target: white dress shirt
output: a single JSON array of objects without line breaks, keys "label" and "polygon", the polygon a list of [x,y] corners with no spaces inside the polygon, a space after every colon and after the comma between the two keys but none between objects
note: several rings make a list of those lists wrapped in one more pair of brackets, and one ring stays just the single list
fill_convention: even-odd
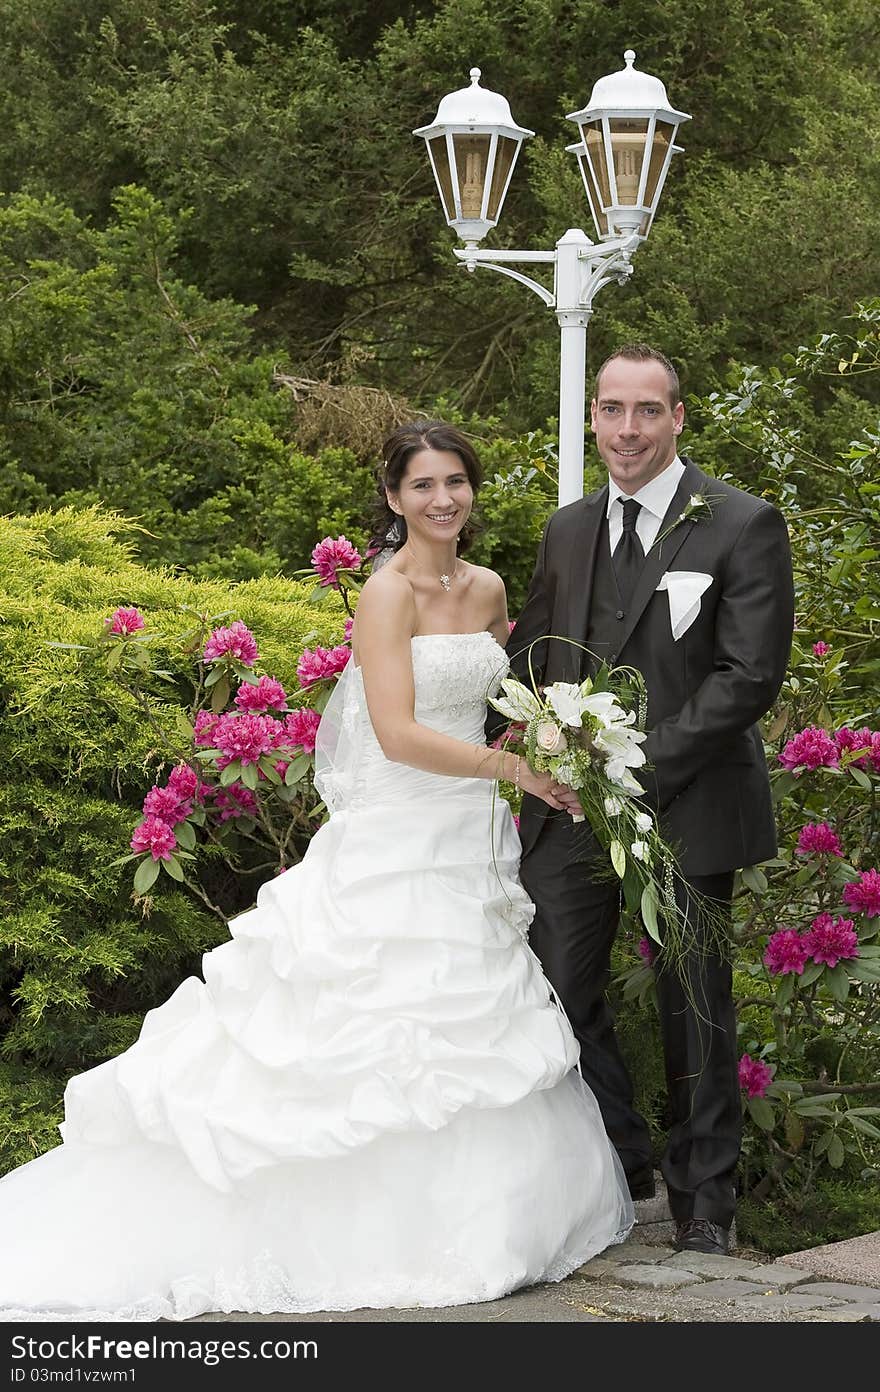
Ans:
[{"label": "white dress shirt", "polygon": [[636,521],[636,532],[646,555],[656,539],[663,519],[671,503],[684,471],[684,465],[676,454],[663,471],[633,495],[624,494],[610,477],[607,510],[610,549],[613,554],[622,535],[623,527],[623,504],[630,496],[642,505]]}]

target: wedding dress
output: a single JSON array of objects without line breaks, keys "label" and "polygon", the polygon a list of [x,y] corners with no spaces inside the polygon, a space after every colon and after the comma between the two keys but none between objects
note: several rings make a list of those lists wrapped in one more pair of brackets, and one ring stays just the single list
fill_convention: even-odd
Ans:
[{"label": "wedding dress", "polygon": [[[558,1280],[629,1231],[634,1217],[620,1163],[608,1142],[595,1099],[576,1072],[577,1044],[525,939],[533,908],[516,876],[520,843],[508,808],[489,781],[427,774],[385,759],[370,725],[360,673],[349,663],[335,762],[324,770],[324,791],[334,813],[315,834],[303,862],[261,886],[256,907],[230,922],[231,939],[203,957],[204,981],[191,977],[145,1019],[139,1040],[126,1052],[71,1080],[65,1094],[64,1144],[0,1179],[0,1226],[7,1258],[0,1266],[0,1308],[3,1318],[184,1319],[209,1311],[263,1313],[448,1305],[489,1300],[537,1280]],[[482,743],[486,698],[507,671],[504,653],[488,632],[416,636],[412,641],[417,720],[461,739]]]}]

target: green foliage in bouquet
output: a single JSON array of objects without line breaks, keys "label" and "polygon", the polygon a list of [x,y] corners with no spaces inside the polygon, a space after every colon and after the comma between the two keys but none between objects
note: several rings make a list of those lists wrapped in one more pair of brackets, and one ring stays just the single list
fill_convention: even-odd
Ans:
[{"label": "green foliage in bouquet", "polygon": [[[193,634],[214,615],[240,619],[258,634],[262,664],[294,693],[305,641],[339,641],[343,616],[340,605],[310,605],[306,586],[267,576],[234,586],[221,581],[195,581],[166,569],[147,569],[132,560],[132,528],[95,507],[0,520],[0,687],[4,711],[0,739],[5,776],[0,787],[0,857],[4,887],[0,910],[0,1170],[31,1158],[53,1140],[65,1078],[126,1048],[136,1037],[144,1011],[164,999],[225,934],[223,919],[205,901],[231,914],[252,902],[266,853],[231,826],[224,844],[200,847],[197,882],[205,895],[163,873],[143,894],[133,895],[132,870],[116,862],[129,843],[147,789],[192,752]],[[149,642],[134,644],[134,635],[109,633],[107,619],[121,606],[147,614]],[[308,833],[300,827],[300,850]]]}]

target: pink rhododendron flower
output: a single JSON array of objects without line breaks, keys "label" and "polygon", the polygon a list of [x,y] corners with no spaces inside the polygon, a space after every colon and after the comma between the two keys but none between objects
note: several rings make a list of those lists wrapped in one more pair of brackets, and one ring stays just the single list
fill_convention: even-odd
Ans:
[{"label": "pink rhododendron flower", "polygon": [[145,818],[156,817],[172,827],[185,820],[192,810],[191,804],[185,800],[171,787],[161,787],[155,784],[144,800],[143,811]]},{"label": "pink rhododendron flower", "polygon": [[764,1061],[752,1059],[749,1054],[743,1054],[738,1064],[738,1074],[740,1087],[751,1098],[764,1096],[773,1076],[771,1068]]},{"label": "pink rhododendron flower", "polygon": [[194,740],[196,744],[208,747],[213,745],[213,733],[220,717],[209,710],[201,710],[195,715],[194,726]]},{"label": "pink rhododendron flower", "polygon": [[830,646],[823,641],[820,640],[813,644],[813,653],[817,658],[821,658],[825,656],[831,651]]},{"label": "pink rhododendron flower", "polygon": [[763,957],[763,962],[771,974],[782,975],[790,973],[801,975],[808,959],[808,950],[806,939],[794,929],[782,929],[773,934],[768,941]]},{"label": "pink rhododendron flower", "polygon": [[637,944],[637,950],[639,955],[646,964],[652,965],[655,959],[655,951],[654,946],[648,937],[642,935]]},{"label": "pink rhododendron flower", "polygon": [[166,822],[155,816],[148,816],[136,828],[130,842],[131,849],[138,854],[149,851],[154,860],[168,860],[178,844],[173,830]]},{"label": "pink rhododendron flower", "polygon": [[242,621],[236,620],[231,626],[217,628],[212,632],[205,645],[203,657],[206,662],[211,662],[228,655],[236,659],[246,666],[251,666],[259,659],[255,637]]},{"label": "pink rhododendron flower", "polygon": [[351,657],[351,649],[344,645],[339,645],[330,650],[319,646],[315,650],[305,649],[302,654],[297,666],[297,675],[303,690],[320,680],[336,676],[343,670]]},{"label": "pink rhododendron flower", "polygon": [[826,854],[842,857],[842,848],[841,843],[837,835],[825,821],[814,824],[807,824],[801,829],[797,844],[797,853],[802,855],[811,854]]},{"label": "pink rhododendron flower", "polygon": [[873,733],[868,727],[857,731],[847,728],[841,728],[834,736],[836,746],[840,755],[851,752],[855,750],[860,751],[860,756],[849,759],[847,763],[863,769],[867,768],[872,753]]},{"label": "pink rhododendron flower", "polygon": [[824,766],[838,766],[839,758],[837,746],[825,730],[814,726],[809,726],[788,741],[779,757],[779,761],[785,767],[791,770],[806,768],[814,769]]},{"label": "pink rhododendron flower", "polygon": [[177,793],[180,798],[193,802],[202,802],[207,787],[201,780],[196,772],[187,763],[176,765],[169,775],[167,783],[167,787]]},{"label": "pink rhododendron flower", "polygon": [[863,914],[869,918],[880,917],[880,873],[874,868],[861,874],[859,880],[846,884],[843,891],[843,899],[846,906],[851,911]]},{"label": "pink rhododendron flower", "polygon": [[256,686],[243,681],[235,695],[235,704],[240,710],[252,713],[263,713],[269,709],[282,709],[286,706],[287,696],[281,683],[273,677],[262,676]]},{"label": "pink rhododendron flower", "polygon": [[848,960],[859,956],[858,940],[852,919],[834,918],[827,912],[816,917],[805,937],[808,952],[814,961],[833,967],[841,960]]},{"label": "pink rhododendron flower", "polygon": [[258,806],[255,794],[241,783],[235,782],[224,788],[218,789],[215,794],[215,807],[220,812],[219,819],[221,823],[233,818],[257,815]]},{"label": "pink rhododendron flower", "polygon": [[340,589],[337,573],[338,569],[355,569],[361,564],[360,552],[341,534],[337,539],[327,537],[315,546],[311,558],[312,564],[318,575],[320,585]]},{"label": "pink rhododendron flower", "polygon": [[508,630],[510,635],[512,633],[516,625],[516,620],[508,620]]},{"label": "pink rhododendron flower", "polygon": [[111,633],[122,636],[128,636],[144,628],[145,620],[137,608],[131,607],[121,607],[116,609],[111,617],[105,620],[105,624]]},{"label": "pink rhododendron flower", "polygon": [[220,750],[223,757],[216,761],[219,769],[238,759],[244,765],[257,763],[262,756],[271,752],[275,747],[278,736],[282,729],[279,722],[267,716],[246,714],[236,715],[230,713],[220,717],[213,731],[213,746]]},{"label": "pink rhododendron flower", "polygon": [[347,617],[344,623],[344,642],[348,643],[351,641],[354,619],[351,617]]},{"label": "pink rhododendron flower", "polygon": [[285,742],[289,745],[299,747],[306,753],[314,752],[317,732],[321,717],[318,712],[307,707],[303,707],[287,714],[284,724]]}]

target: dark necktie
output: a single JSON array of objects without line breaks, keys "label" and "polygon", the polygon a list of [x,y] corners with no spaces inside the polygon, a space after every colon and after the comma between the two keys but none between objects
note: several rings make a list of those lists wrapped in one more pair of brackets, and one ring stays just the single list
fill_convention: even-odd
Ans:
[{"label": "dark necktie", "polygon": [[644,552],[636,531],[636,521],[642,505],[631,498],[623,502],[623,532],[613,554],[613,563],[622,604],[625,608],[629,606],[635,586],[644,564]]}]

